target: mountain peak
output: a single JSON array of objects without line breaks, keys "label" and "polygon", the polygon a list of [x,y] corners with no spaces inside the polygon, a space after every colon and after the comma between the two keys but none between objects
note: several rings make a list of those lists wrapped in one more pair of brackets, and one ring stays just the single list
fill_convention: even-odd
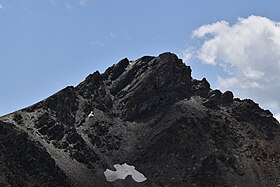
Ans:
[{"label": "mountain peak", "polygon": [[[223,93],[219,90],[213,90],[206,78],[198,80],[191,78],[191,68],[174,54],[167,52],[155,57],[151,56],[145,56],[133,61],[126,58],[110,67],[103,74],[96,71],[75,87],[71,86],[30,107],[10,114],[0,118],[0,172],[1,176],[0,183],[6,186],[17,184],[23,184],[27,186],[79,186],[83,187],[98,186],[215,186],[277,186],[280,182],[279,178],[280,172],[279,150],[280,138],[280,125],[270,112],[262,109],[253,101],[248,99],[242,100],[235,98],[232,92],[228,91]],[[146,178],[142,183],[137,183],[132,176],[122,180],[112,181],[105,178],[106,171],[110,171],[114,178],[115,172],[111,170],[114,166],[122,166],[124,162],[136,170]],[[124,171],[118,172],[122,174],[129,174]]]},{"label": "mountain peak", "polygon": [[120,109],[126,108],[125,112],[121,115],[128,119],[138,116],[150,114],[162,107],[183,98],[189,97],[191,88],[191,71],[190,67],[185,65],[175,54],[167,52],[162,54],[157,57],[145,56],[134,61],[130,61],[125,58],[115,65],[107,69],[103,75],[105,84],[108,86],[108,90],[113,97],[119,101],[116,107]]}]

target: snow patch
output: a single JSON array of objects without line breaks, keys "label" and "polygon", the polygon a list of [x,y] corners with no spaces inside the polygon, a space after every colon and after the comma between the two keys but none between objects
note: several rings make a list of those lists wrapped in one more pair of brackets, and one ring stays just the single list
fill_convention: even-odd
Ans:
[{"label": "snow patch", "polygon": [[126,71],[127,71],[131,70],[135,63],[135,61],[129,61],[129,65],[126,67]]},{"label": "snow patch", "polygon": [[117,170],[115,171],[114,171],[107,169],[106,170],[104,173],[105,176],[107,181],[110,182],[116,181],[116,180],[120,179],[124,179],[129,175],[131,175],[133,180],[139,183],[145,181],[146,179],[146,177],[141,173],[136,170],[134,166],[131,166],[125,163],[121,165],[119,164],[115,164],[114,167]]},{"label": "snow patch", "polygon": [[94,112],[92,110],[88,116],[90,118],[94,117]]}]

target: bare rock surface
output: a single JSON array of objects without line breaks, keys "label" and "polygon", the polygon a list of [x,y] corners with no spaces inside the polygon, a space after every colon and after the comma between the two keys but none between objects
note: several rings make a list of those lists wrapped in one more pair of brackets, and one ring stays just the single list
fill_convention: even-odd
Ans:
[{"label": "bare rock surface", "polygon": [[[268,110],[261,109],[258,104],[249,99],[242,100],[235,98],[232,92],[228,91],[224,93],[218,90],[212,90],[206,78],[197,81],[191,77],[191,68],[185,64],[174,53],[163,53],[157,57],[147,56],[131,61],[126,58],[109,68],[102,74],[97,71],[89,76],[77,86],[69,86],[50,97],[34,105],[7,115],[0,117],[0,186],[74,186],[81,187],[132,186],[165,187],[182,186],[225,186],[268,187],[280,185],[280,127],[278,122]],[[104,172],[108,169],[114,172],[114,164],[125,164],[134,166],[147,179],[137,183],[130,175],[124,179],[110,182],[105,179]]]}]

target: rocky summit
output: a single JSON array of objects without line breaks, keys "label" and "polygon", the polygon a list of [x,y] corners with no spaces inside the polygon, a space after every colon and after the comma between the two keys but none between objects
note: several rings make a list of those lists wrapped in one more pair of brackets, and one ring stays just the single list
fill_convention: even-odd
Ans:
[{"label": "rocky summit", "polygon": [[85,80],[75,87],[71,86],[64,89],[44,100],[34,105],[7,115],[0,117],[0,186],[7,186],[18,187],[23,186],[64,187],[123,187],[127,186],[160,187],[184,187],[193,186],[212,187],[216,186],[261,187],[272,187],[280,184],[280,125],[270,111],[261,109],[258,104],[249,99],[242,100],[235,98],[232,92],[228,91],[223,93],[219,90],[213,90],[206,79],[198,80],[191,78],[191,68],[185,64],[173,53],[163,53],[157,57],[147,56],[131,61],[125,58],[102,73],[96,72],[88,76]]}]

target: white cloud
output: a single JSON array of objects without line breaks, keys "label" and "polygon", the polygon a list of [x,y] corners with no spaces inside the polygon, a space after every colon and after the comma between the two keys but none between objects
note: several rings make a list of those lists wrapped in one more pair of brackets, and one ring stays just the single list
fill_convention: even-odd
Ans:
[{"label": "white cloud", "polygon": [[72,10],[76,8],[77,6],[84,7],[91,4],[94,1],[92,0],[73,0],[69,1],[53,0],[48,0],[48,1],[53,7],[57,8],[61,6],[61,5],[65,7],[68,10]]},{"label": "white cloud", "polygon": [[[280,75],[280,22],[271,20],[265,17],[255,16],[250,16],[247,18],[239,18],[236,23],[231,25],[225,21],[220,21],[212,24],[204,25],[193,31],[193,37],[202,41],[202,45],[195,49],[195,56],[206,64],[222,66],[229,76],[217,78],[217,87],[223,90],[229,89],[234,91],[238,96],[252,98],[261,103],[262,106],[272,107],[272,105],[276,106],[280,106]],[[274,107],[275,112],[280,112],[280,107]]]},{"label": "white cloud", "polygon": [[110,32],[109,34],[111,38],[111,39],[115,40],[119,39],[123,39],[128,40],[132,39],[132,38],[126,30],[122,30],[124,31],[114,32]]},{"label": "white cloud", "polygon": [[110,36],[112,39],[116,39],[118,37],[113,33],[111,31]]},{"label": "white cloud", "polygon": [[204,25],[199,28],[193,32],[193,36],[198,37],[202,37],[208,34],[219,34],[219,33],[224,31],[228,29],[229,28],[229,24],[225,21],[221,21],[219,22],[218,22],[211,24]]},{"label": "white cloud", "polygon": [[103,47],[101,48],[105,47],[105,44],[100,41],[93,41],[92,40],[91,45],[98,47]]},{"label": "white cloud", "polygon": [[182,58],[184,62],[187,62],[192,58],[193,54],[193,49],[187,49],[183,51],[183,54],[181,58]]},{"label": "white cloud", "polygon": [[0,11],[4,9],[4,7],[1,3],[0,6]]},{"label": "white cloud", "polygon": [[79,4],[80,6],[84,6],[90,2],[91,1],[93,0],[79,0]]}]

